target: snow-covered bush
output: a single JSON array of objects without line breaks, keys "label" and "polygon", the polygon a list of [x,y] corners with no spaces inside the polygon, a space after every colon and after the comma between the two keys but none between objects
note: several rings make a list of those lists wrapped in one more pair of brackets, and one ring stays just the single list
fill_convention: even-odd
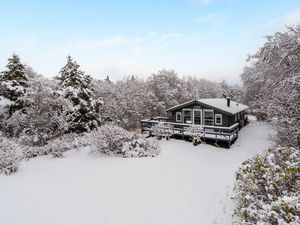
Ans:
[{"label": "snow-covered bush", "polygon": [[136,134],[131,135],[131,136],[127,142],[123,145],[122,153],[124,154],[124,157],[147,157],[151,156],[152,157],[156,156],[160,153],[160,149],[157,141],[153,139],[144,137],[143,135],[135,133]]},{"label": "snow-covered bush", "polygon": [[284,147],[276,147],[278,148],[268,149],[263,156],[257,156],[244,162],[242,166],[236,174],[235,193],[234,198],[237,204],[234,211],[235,223],[238,224],[248,225],[257,224],[265,225],[269,224],[273,225],[286,224],[300,224],[300,154],[299,149]]},{"label": "snow-covered bush", "polygon": [[23,157],[20,147],[14,142],[4,137],[0,137],[0,174],[5,173],[3,174],[9,175],[16,172],[18,169],[19,162],[21,161]]},{"label": "snow-covered bush", "polygon": [[160,138],[165,137],[168,141],[173,134],[173,126],[169,124],[163,123],[157,123],[159,124],[155,124],[151,129],[151,134],[155,136],[156,137],[158,138],[156,139],[162,139]]},{"label": "snow-covered bush", "polygon": [[90,134],[91,141],[93,142],[94,146],[96,152],[107,155],[118,155],[122,154],[123,144],[127,141],[129,140],[129,132],[124,129],[115,125],[111,124],[105,124]]},{"label": "snow-covered bush", "polygon": [[68,142],[64,137],[60,137],[51,141],[48,145],[44,146],[44,147],[46,154],[51,154],[52,156],[56,158],[60,158],[63,157],[64,152],[72,149],[72,143]]},{"label": "snow-covered bush", "polygon": [[139,157],[154,156],[158,155],[160,151],[158,144],[151,139],[147,139],[140,134],[134,133],[129,132],[122,128],[112,124],[107,124],[102,126],[96,131],[90,132],[90,138],[93,143],[94,147],[94,152],[111,156],[134,157]]},{"label": "snow-covered bush", "polygon": [[63,153],[70,150],[73,150],[90,145],[91,145],[91,140],[90,140],[88,135],[87,134],[83,135],[74,133],[69,133],[71,134],[66,134],[54,139],[48,141],[48,144],[44,146],[33,146],[23,145],[22,148],[23,153],[25,158],[28,159],[43,155],[52,155],[55,157],[63,157]]},{"label": "snow-covered bush", "polygon": [[47,155],[46,149],[43,147],[39,147],[35,146],[35,147],[25,145],[21,145],[22,147],[22,153],[24,157],[24,158],[28,160],[28,159],[44,155]]},{"label": "snow-covered bush", "polygon": [[203,127],[202,127],[198,125],[192,125],[190,126],[185,130],[191,135],[192,139],[194,145],[197,145],[201,143],[201,137],[203,137],[204,131]]},{"label": "snow-covered bush", "polygon": [[49,141],[49,143],[45,146],[41,148],[45,149],[43,151],[44,153],[53,155],[55,157],[63,157],[64,152],[71,150],[73,150],[90,145],[90,141],[86,135],[82,135],[74,133],[69,133],[71,134],[66,134],[53,140]]}]

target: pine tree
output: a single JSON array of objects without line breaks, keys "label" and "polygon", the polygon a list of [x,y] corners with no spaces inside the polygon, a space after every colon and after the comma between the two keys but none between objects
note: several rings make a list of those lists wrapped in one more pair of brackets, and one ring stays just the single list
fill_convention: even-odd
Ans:
[{"label": "pine tree", "polygon": [[25,74],[25,67],[20,61],[19,55],[13,54],[11,58],[8,59],[7,70],[2,72],[0,80],[1,81],[0,86],[0,99],[6,104],[5,108],[8,109],[8,114],[10,118],[14,112],[24,107],[24,103],[22,102],[21,97],[25,94],[27,86],[27,78]]},{"label": "pine tree", "polygon": [[72,118],[70,122],[70,132],[77,132],[77,133],[89,131],[95,128],[100,125],[101,120],[100,113],[100,107],[102,102],[94,99],[92,86],[91,81],[91,77],[84,74],[85,73],[78,68],[80,67],[75,60],[74,61],[69,55],[67,58],[67,64],[61,69],[60,74],[57,78],[59,81],[59,86],[62,92],[62,95],[73,103],[73,110],[69,113],[73,114]]},{"label": "pine tree", "polygon": [[103,80],[109,83],[111,83],[111,81],[108,75],[107,75],[105,79]]}]

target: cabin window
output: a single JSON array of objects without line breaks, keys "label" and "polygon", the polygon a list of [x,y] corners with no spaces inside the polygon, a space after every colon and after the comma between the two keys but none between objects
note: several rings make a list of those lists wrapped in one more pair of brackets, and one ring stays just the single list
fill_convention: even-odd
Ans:
[{"label": "cabin window", "polygon": [[222,125],[222,114],[215,114],[215,124],[218,125]]},{"label": "cabin window", "polygon": [[240,120],[240,113],[238,113],[238,120]]},{"label": "cabin window", "polygon": [[183,122],[186,123],[190,123],[191,124],[192,123],[191,118],[191,109],[183,109]]},{"label": "cabin window", "polygon": [[199,125],[203,122],[202,121],[201,109],[194,109],[193,114],[194,118],[193,122],[195,123],[193,124],[197,124]]},{"label": "cabin window", "polygon": [[235,122],[239,121],[238,120],[237,114],[235,114]]},{"label": "cabin window", "polygon": [[204,110],[204,124],[207,125],[213,126],[214,122],[214,115],[213,117],[214,113],[213,110]]},{"label": "cabin window", "polygon": [[182,122],[182,118],[180,117],[182,117],[182,113],[180,112],[176,112],[176,122]]}]

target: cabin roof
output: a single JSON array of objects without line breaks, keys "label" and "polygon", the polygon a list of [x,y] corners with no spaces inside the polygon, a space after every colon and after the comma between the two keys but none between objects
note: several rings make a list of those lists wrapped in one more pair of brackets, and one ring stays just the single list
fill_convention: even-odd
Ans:
[{"label": "cabin roof", "polygon": [[167,109],[166,111],[173,111],[182,108],[191,104],[196,103],[218,109],[219,110],[229,114],[235,114],[239,112],[243,111],[249,108],[249,107],[245,105],[231,100],[230,103],[230,107],[227,106],[227,100],[223,98],[209,98],[205,99],[197,99],[186,102]]}]

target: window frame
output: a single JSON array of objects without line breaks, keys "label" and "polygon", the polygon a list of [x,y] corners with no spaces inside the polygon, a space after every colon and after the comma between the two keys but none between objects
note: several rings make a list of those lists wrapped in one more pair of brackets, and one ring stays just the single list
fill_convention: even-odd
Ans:
[{"label": "window frame", "polygon": [[[210,126],[214,126],[214,111],[213,109],[203,109],[203,125]],[[213,124],[211,125],[209,125],[205,124],[205,112],[212,112],[213,113],[212,118],[213,118],[212,121]]]},{"label": "window frame", "polygon": [[203,124],[203,120],[202,109],[193,109],[193,124],[195,124],[195,111],[196,111],[200,112],[200,124],[197,125],[202,125]]},{"label": "window frame", "polygon": [[182,123],[185,123],[185,120],[184,111],[189,111],[190,113],[190,122],[192,123],[186,123],[188,124],[192,124],[193,120],[192,122],[192,109],[190,108],[183,108],[182,111]]},{"label": "window frame", "polygon": [[[223,115],[219,113],[217,114],[215,114],[215,125],[222,125],[223,123],[223,118],[222,120],[223,116]],[[220,123],[217,122],[217,118],[220,117]]]},{"label": "window frame", "polygon": [[[178,122],[182,122],[182,112],[176,112],[176,116],[175,121]],[[180,115],[180,120],[177,119],[177,116]]]}]

